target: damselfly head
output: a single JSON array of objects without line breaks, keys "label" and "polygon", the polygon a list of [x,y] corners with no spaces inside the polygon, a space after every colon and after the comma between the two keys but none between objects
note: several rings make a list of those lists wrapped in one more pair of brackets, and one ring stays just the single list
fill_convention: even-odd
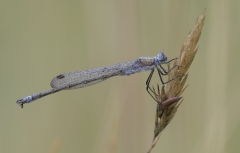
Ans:
[{"label": "damselfly head", "polygon": [[167,56],[162,52],[160,52],[155,58],[155,63],[158,64],[164,63],[168,61],[167,58]]}]

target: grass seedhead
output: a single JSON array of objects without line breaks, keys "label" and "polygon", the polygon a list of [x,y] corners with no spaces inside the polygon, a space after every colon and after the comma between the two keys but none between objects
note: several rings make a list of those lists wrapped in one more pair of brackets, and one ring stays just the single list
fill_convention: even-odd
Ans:
[{"label": "grass seedhead", "polygon": [[[174,117],[176,113],[178,108],[182,102],[183,101],[182,97],[180,97],[182,93],[183,93],[187,86],[184,87],[186,81],[188,77],[188,76],[187,72],[196,54],[198,49],[197,44],[201,34],[205,19],[204,11],[200,16],[199,16],[193,29],[191,30],[181,48],[179,58],[174,61],[173,66],[178,64],[178,67],[173,69],[168,75],[168,80],[171,80],[173,78],[177,78],[172,81],[166,84],[166,86],[163,86],[160,93],[159,86],[160,85],[157,85],[158,89],[158,93],[157,94],[153,86],[152,89],[151,87],[154,96],[157,101],[157,105],[155,118],[155,122],[154,137],[150,148],[148,152],[149,153],[150,153],[153,148],[158,140],[162,131],[163,131],[173,118]],[[172,68],[169,64],[168,69],[169,70]],[[178,77],[181,76],[183,77]]]}]

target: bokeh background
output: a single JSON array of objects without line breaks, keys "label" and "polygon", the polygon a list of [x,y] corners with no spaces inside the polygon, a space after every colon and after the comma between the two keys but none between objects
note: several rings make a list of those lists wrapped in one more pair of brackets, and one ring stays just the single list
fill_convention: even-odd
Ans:
[{"label": "bokeh background", "polygon": [[[152,152],[200,153],[205,152],[230,153],[238,153],[240,149],[240,104],[239,100],[240,80],[239,62],[240,34],[240,0],[191,0],[179,1],[171,0],[167,1],[161,0],[117,0],[113,1],[103,0],[99,1],[83,0],[64,1],[60,0],[43,0],[39,1],[21,0],[0,0],[0,71],[1,75],[0,88],[0,153],[12,152],[25,153],[73,153],[78,152],[97,153],[141,153],[146,152],[149,148],[153,137],[154,119],[156,103],[148,94],[145,89],[145,83],[150,71],[123,77],[115,77],[96,85],[76,90],[62,91],[29,104],[22,109],[15,103],[17,99],[36,93],[50,89],[49,84],[52,78],[61,73],[107,66],[112,64],[134,60],[138,57],[145,56],[154,56],[160,51],[164,51],[170,59],[178,56],[181,46],[189,32],[193,27],[197,18],[206,7],[206,20],[199,43],[199,50],[192,65],[189,70],[189,77],[186,83],[190,85],[184,93],[184,100],[175,117],[162,134],[156,146]],[[155,74],[152,85],[159,83],[159,77]]]}]

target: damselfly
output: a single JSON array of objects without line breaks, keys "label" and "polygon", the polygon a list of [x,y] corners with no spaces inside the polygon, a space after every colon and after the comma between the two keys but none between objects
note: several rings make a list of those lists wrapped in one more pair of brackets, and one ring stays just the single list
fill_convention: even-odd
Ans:
[{"label": "damselfly", "polygon": [[[143,71],[152,70],[151,74],[149,75],[152,75],[155,68],[157,68],[159,73],[159,74],[166,75],[167,73],[161,65],[162,64],[166,64],[176,59],[173,59],[169,61],[167,60],[167,56],[162,52],[160,52],[157,56],[153,57],[142,57],[138,58],[134,61],[129,62],[125,62],[109,66],[108,67],[85,70],[67,73],[56,76],[51,82],[51,86],[53,89],[28,96],[22,99],[16,101],[16,103],[23,107],[23,104],[32,102],[45,96],[61,91],[61,90],[72,89],[82,88],[88,86],[96,84],[114,76],[122,76],[134,74]],[[164,72],[164,73],[160,71],[160,67]],[[164,85],[166,83],[162,81],[162,77],[161,80]]]}]

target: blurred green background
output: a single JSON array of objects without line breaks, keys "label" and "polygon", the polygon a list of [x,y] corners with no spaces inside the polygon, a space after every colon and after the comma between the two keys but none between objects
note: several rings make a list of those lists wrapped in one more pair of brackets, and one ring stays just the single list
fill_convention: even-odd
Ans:
[{"label": "blurred green background", "polygon": [[[24,0],[20,1],[14,0],[10,1],[0,0],[0,70],[1,74],[0,99],[1,103],[0,112],[0,152],[37,153],[73,153],[78,152],[97,153],[145,153],[149,148],[153,137],[154,119],[156,103],[148,94],[145,89],[145,83],[150,71],[123,77],[115,77],[96,85],[76,90],[63,91],[41,99],[25,106],[23,110],[15,103],[17,99],[36,93],[50,89],[49,84],[52,78],[61,73],[107,66],[112,64],[134,60],[138,57],[145,56],[154,56],[160,51],[164,51],[169,59],[177,57],[187,35],[194,25],[197,18],[206,7],[206,20],[199,43],[199,50],[192,65],[189,70],[189,76],[187,84],[191,84],[184,93],[184,100],[175,117],[164,131],[152,152],[189,153],[215,152],[220,153],[238,153],[240,149],[240,104],[239,100],[240,78],[239,66],[240,30],[240,0],[215,0],[211,1],[203,0],[168,1],[158,0],[126,0],[112,1],[104,0],[100,1],[80,0],[67,1],[59,0],[46,0],[36,1]],[[152,85],[159,83],[159,77],[155,74]]]}]

